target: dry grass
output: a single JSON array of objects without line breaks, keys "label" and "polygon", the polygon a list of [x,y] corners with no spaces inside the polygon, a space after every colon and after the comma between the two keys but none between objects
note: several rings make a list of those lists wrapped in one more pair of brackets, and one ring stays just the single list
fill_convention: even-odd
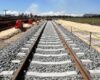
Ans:
[{"label": "dry grass", "polygon": [[95,32],[98,33],[96,32],[100,33],[100,26],[96,26],[88,24],[86,24],[75,22],[62,20],[58,20],[55,22],[57,22],[63,25],[63,26],[67,26],[70,27],[71,26],[78,29],[91,32]]},{"label": "dry grass", "polygon": [[96,17],[92,18],[94,17],[87,18],[89,17],[83,18],[85,17],[81,18],[83,17],[74,17],[70,18],[66,18],[65,20],[70,21],[82,23],[86,23],[94,25],[99,25],[100,27],[100,18],[98,17]]},{"label": "dry grass", "polygon": [[73,34],[74,34],[78,37],[84,41],[88,44],[91,42],[89,42],[90,38],[90,32],[92,32],[92,47],[93,47],[100,52],[100,26],[96,26],[88,24],[79,23],[70,21],[61,20],[57,20],[56,22],[64,26],[67,30],[71,31],[71,27],[72,29]]}]

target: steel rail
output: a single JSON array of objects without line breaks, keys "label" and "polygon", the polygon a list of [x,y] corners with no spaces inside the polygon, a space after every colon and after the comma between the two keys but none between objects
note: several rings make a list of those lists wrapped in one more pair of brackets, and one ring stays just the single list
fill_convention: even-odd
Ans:
[{"label": "steel rail", "polygon": [[33,45],[33,46],[30,50],[30,51],[22,62],[22,63],[15,72],[13,76],[12,75],[12,80],[24,80],[25,76],[25,72],[26,73],[28,68],[30,64],[34,54],[33,54],[35,51],[38,43],[41,37],[47,23],[45,23],[42,30],[41,31],[39,35],[36,40],[36,41]]},{"label": "steel rail", "polygon": [[78,69],[82,76],[84,80],[92,80],[91,76],[89,72],[84,66],[82,62],[80,60],[76,54],[69,45],[64,38],[62,34],[56,27],[54,24],[55,23],[52,23],[60,39],[63,44],[63,45],[65,49],[67,53],[68,51],[68,53],[75,64],[75,67]]}]

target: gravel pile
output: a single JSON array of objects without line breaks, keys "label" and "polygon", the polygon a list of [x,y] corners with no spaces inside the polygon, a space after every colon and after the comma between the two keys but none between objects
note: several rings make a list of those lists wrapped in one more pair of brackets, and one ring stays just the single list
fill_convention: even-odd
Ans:
[{"label": "gravel pile", "polygon": [[42,64],[44,65],[40,64],[42,65],[38,64],[31,64],[28,71],[32,71],[41,72],[49,72],[47,73],[52,72],[64,72],[71,71],[75,71],[75,67],[74,67],[73,63],[67,63],[65,64],[52,64],[46,65]]},{"label": "gravel pile", "polygon": [[9,76],[0,76],[0,80],[11,80],[11,77]]},{"label": "gravel pile", "polygon": [[63,77],[37,77],[33,76],[29,76],[24,79],[26,80],[83,80],[82,77],[78,76],[69,76],[65,77],[67,76]]},{"label": "gravel pile", "polygon": [[38,43],[41,45],[59,45],[62,44],[58,42],[52,43],[40,42]]},{"label": "gravel pile", "polygon": [[38,46],[38,48],[47,49],[59,49],[63,47],[64,46]]},{"label": "gravel pile", "polygon": [[100,75],[92,75],[92,79],[95,80],[99,80],[100,79]]},{"label": "gravel pile", "polygon": [[[56,56],[55,57],[51,56],[47,57],[41,56],[34,56],[34,59],[33,60],[44,62],[52,62],[65,61],[70,59],[70,57],[68,56],[58,56],[60,57]],[[67,53],[66,52],[66,54],[67,54]]]},{"label": "gravel pile", "polygon": [[53,46],[41,46],[43,47],[39,46],[38,47],[38,48],[45,49],[59,49],[63,47],[61,46],[55,46],[57,47]]},{"label": "gravel pile", "polygon": [[[68,74],[71,74],[67,71],[76,71],[76,74],[74,75],[58,77],[45,77],[40,75],[36,76],[27,75],[25,76],[25,80],[83,80],[81,75],[80,74],[79,70],[75,68],[75,65],[72,60],[71,60],[69,55],[61,56],[63,55],[59,56],[58,55],[59,54],[67,54],[65,50],[64,48],[63,50],[63,46],[47,46],[50,45],[62,45],[61,41],[60,41],[58,36],[51,22],[48,22],[46,27],[42,36],[42,39],[40,39],[39,45],[45,45],[45,47],[43,46],[37,46],[36,52],[32,54],[37,54],[38,52],[38,55],[34,55],[33,58],[33,64],[32,61],[29,67],[27,72],[30,71],[35,72],[39,72],[36,75],[39,73],[57,73],[61,73],[68,72]],[[26,47],[26,49],[28,45],[24,45],[27,43],[31,43],[30,41],[34,42],[35,41],[31,39],[34,39],[40,33],[37,33],[33,36],[34,33],[37,32],[38,28],[40,31],[39,27],[33,27],[28,33],[23,36],[23,40],[21,37],[20,42],[12,44],[11,43],[12,49],[10,46],[10,52],[8,49],[8,52],[3,54],[3,52],[1,56],[5,56],[2,58],[1,59],[1,63],[3,68],[1,68],[1,72],[3,70],[15,70],[21,64],[15,63],[11,63],[12,60],[21,60],[25,58],[23,57],[16,56],[18,52],[23,52],[27,53],[29,51],[25,50],[24,51],[21,49],[23,45],[23,49],[24,48]],[[95,63],[94,64],[94,60],[98,60],[93,58],[99,58],[99,56],[93,54],[89,51],[96,51],[94,50],[89,50],[87,45],[75,36],[73,35],[62,27],[58,27],[67,35],[64,37],[68,37],[75,42],[75,45],[76,43],[78,48],[79,46],[80,50],[76,50],[75,52],[83,52],[86,54],[78,58],[83,59],[89,59],[93,61],[93,62],[85,64],[84,64],[88,70],[97,68],[97,65],[99,60]],[[0,80],[6,80],[10,78],[9,76],[5,76],[5,79],[1,79],[0,77]],[[72,62],[70,63],[64,63],[62,62],[67,61],[69,60]],[[93,79],[95,79],[98,77],[94,75],[93,74]],[[41,56],[44,54],[47,55],[52,55],[52,56]],[[4,50],[1,50],[1,52],[3,51],[4,53]],[[54,56],[53,56],[54,55],[56,55],[58,56]],[[3,77],[4,76],[0,76],[1,77]],[[16,46],[14,45],[17,44]],[[7,50],[6,47],[5,49]],[[57,50],[60,49],[62,50]],[[87,49],[88,51],[87,53]],[[4,61],[3,59],[4,57]],[[19,49],[16,49],[17,48]]]},{"label": "gravel pile", "polygon": [[[91,47],[89,50],[89,46],[83,41],[76,36],[74,35],[63,27],[61,26],[58,27],[63,31],[66,36],[67,36],[71,39],[72,39],[75,44],[78,44],[76,45],[80,48],[80,52],[84,52],[86,54],[80,58],[89,59],[93,62],[91,64],[87,64],[87,66],[85,63],[85,67],[89,70],[98,69],[99,68],[100,70],[100,53],[93,48]],[[99,77],[96,75],[94,76],[93,74],[93,80],[98,80]],[[99,74],[99,76],[100,76],[100,75]],[[97,79],[97,77],[98,77],[98,78]]]},{"label": "gravel pile", "polygon": [[45,54],[62,54],[67,52],[64,50],[52,51],[45,51],[37,50],[36,53]]},{"label": "gravel pile", "polygon": [[55,43],[53,42],[57,43],[61,43],[60,42],[59,40],[47,40],[43,39],[45,40],[41,40],[41,42],[45,42],[46,43],[50,42]]},{"label": "gravel pile", "polygon": [[60,41],[59,37],[46,37],[46,39],[42,37],[41,38],[40,40],[43,41]]},{"label": "gravel pile", "polygon": [[24,56],[16,56],[15,59],[12,60],[23,60],[24,59],[26,55]]},{"label": "gravel pile", "polygon": [[0,50],[0,71],[2,71],[4,69],[8,70],[12,65],[11,64],[11,60],[14,60],[15,59],[17,54],[20,50],[20,49],[26,42],[28,40],[34,35],[32,34],[35,34],[40,27],[41,24],[42,26],[42,22],[39,26],[35,26],[33,27],[29,30],[20,38],[16,41],[17,42],[12,43],[8,46],[2,50]]},{"label": "gravel pile", "polygon": [[[39,26],[35,26],[33,27],[28,31],[16,42],[12,44],[0,52],[9,52],[4,54],[2,53],[4,55],[1,55],[2,59],[1,57],[1,61],[0,65],[1,63],[0,70],[1,71],[12,71],[10,70],[14,71],[13,70],[15,71],[20,65],[20,63],[12,63],[12,60],[21,60],[25,58],[26,57],[21,57],[17,56],[17,53],[23,50],[20,49],[23,47],[25,47],[25,45],[27,42],[28,41],[32,39],[32,38],[36,38],[37,36],[35,35],[39,34],[39,31],[44,27],[40,25],[44,24],[43,25],[45,24],[41,23]],[[11,80],[10,77],[11,79],[11,75],[2,76],[1,74],[0,79],[1,80]],[[12,53],[10,53],[9,49],[12,50]],[[36,37],[31,37],[34,36]],[[18,43],[20,44],[17,44]]]},{"label": "gravel pile", "polygon": [[92,63],[84,64],[84,66],[85,66],[87,70],[92,70],[96,67],[95,66],[93,63],[92,61]]},{"label": "gravel pile", "polygon": [[[35,63],[31,63],[28,69],[28,71],[36,72],[41,73],[53,73],[58,72],[56,73],[60,72],[59,73],[70,71],[75,71],[77,72],[78,76],[76,75],[74,76],[70,75],[72,76],[52,77],[37,77],[33,75],[33,76],[28,75],[27,77],[26,75],[26,80],[70,80],[75,79],[73,80],[77,79],[76,80],[80,79],[82,80],[80,74],[79,76],[78,70],[76,70],[75,65],[71,60],[69,56],[70,55],[62,56],[42,56],[34,55],[34,57],[32,61],[34,62],[35,60]],[[46,27],[42,36],[42,39],[40,39],[39,46],[38,45],[36,51],[36,53],[34,54],[40,53],[38,54],[52,55],[65,54],[65,53],[67,54],[64,48],[63,47],[63,46],[58,47],[56,46],[51,47],[53,46],[51,45],[62,45],[61,41],[57,39],[59,39],[59,36],[58,38],[57,33],[55,31],[54,27],[53,27],[51,22],[48,22]],[[69,60],[72,62],[70,63],[60,63],[61,60],[62,62],[66,61]],[[40,46],[41,45],[45,45],[45,48],[44,46]],[[57,50],[57,49],[61,49],[62,50]],[[58,62],[57,64],[54,62]],[[52,46],[47,46],[50,45]],[[40,74],[39,76],[41,76]]]},{"label": "gravel pile", "polygon": [[[9,72],[10,71],[17,69],[20,65],[21,64],[15,63],[10,63],[9,67]],[[3,70],[5,71],[8,70],[8,69]]]}]

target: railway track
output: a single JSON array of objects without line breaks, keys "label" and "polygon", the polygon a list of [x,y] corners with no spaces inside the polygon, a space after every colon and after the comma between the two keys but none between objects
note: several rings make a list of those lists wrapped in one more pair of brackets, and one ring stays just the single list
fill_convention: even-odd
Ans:
[{"label": "railway track", "polygon": [[[79,46],[78,45],[74,43],[74,39],[73,41],[69,36],[64,34],[64,32],[60,29],[58,25],[52,21],[47,21],[49,22],[45,22],[33,36],[21,47],[20,52],[16,55],[15,59],[11,60],[11,62],[12,68],[7,70],[1,71],[0,76],[1,80],[93,80],[98,80],[100,79],[98,76],[100,72],[99,71],[99,69],[94,68],[94,64],[93,60],[92,60],[86,56],[84,52],[83,53]],[[97,71],[98,69],[98,72],[95,72],[95,75],[94,72],[95,71]]]}]

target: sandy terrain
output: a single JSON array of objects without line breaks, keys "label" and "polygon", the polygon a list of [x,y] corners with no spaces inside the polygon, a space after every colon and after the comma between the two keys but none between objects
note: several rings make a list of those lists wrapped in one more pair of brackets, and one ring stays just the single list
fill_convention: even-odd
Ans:
[{"label": "sandy terrain", "polygon": [[0,38],[1,40],[5,39],[9,39],[7,38],[11,37],[16,34],[20,32],[20,30],[19,29],[11,28],[12,29],[8,29],[0,32]]},{"label": "sandy terrain", "polygon": [[[5,30],[0,32],[0,49],[4,48],[6,46],[15,41],[22,36],[25,32],[23,32],[19,29],[11,28],[7,30]],[[23,24],[23,27],[27,29],[31,28],[33,26],[29,24]],[[34,23],[33,22],[33,24],[34,24]]]},{"label": "sandy terrain", "polygon": [[0,40],[0,49],[4,48],[5,47],[11,43],[15,41],[22,36],[25,32],[20,32],[22,33],[19,33],[13,36],[12,37],[5,40]]},{"label": "sandy terrain", "polygon": [[[9,38],[19,33],[20,32],[22,31],[19,29],[17,29],[13,27],[13,28],[8,29],[0,32],[0,40],[8,39]],[[25,24],[27,23],[23,24],[23,28],[28,29],[29,27],[30,29],[32,25],[30,24]]]},{"label": "sandy terrain", "polygon": [[23,26],[23,27],[27,29],[31,27],[33,25],[31,24],[24,23]]},{"label": "sandy terrain", "polygon": [[63,25],[64,26],[71,26],[75,28],[77,28],[81,30],[92,32],[96,32],[100,33],[100,26],[96,26],[88,24],[79,23],[70,21],[60,20],[55,21]]},{"label": "sandy terrain", "polygon": [[88,44],[89,44],[90,36],[90,32],[92,32],[92,47],[93,47],[100,52],[100,26],[96,26],[88,24],[79,23],[70,21],[60,20],[55,21],[60,24],[70,31],[71,31],[71,27],[72,29],[73,34],[74,34],[84,41]]}]

